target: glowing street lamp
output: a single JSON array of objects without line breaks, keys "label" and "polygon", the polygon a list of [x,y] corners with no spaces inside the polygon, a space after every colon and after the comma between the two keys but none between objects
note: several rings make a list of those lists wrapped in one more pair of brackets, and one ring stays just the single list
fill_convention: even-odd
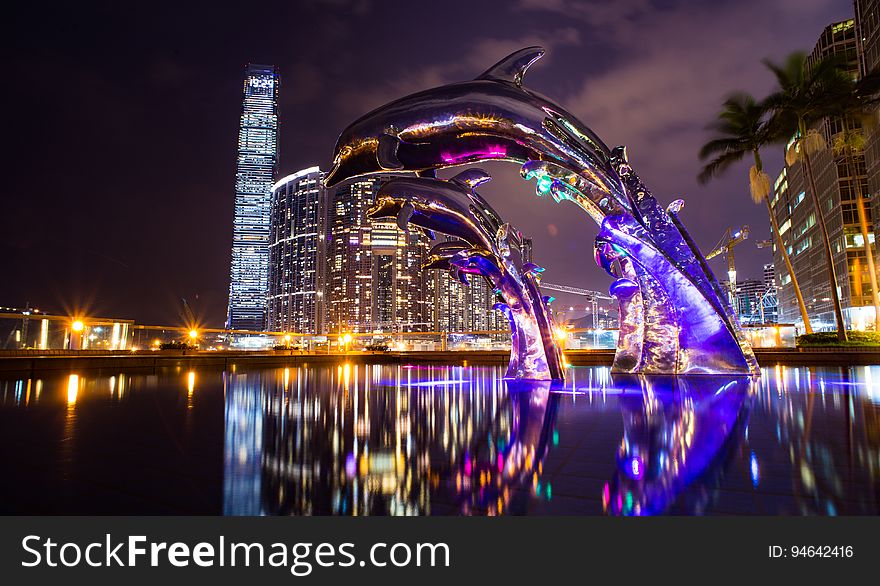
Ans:
[{"label": "glowing street lamp", "polygon": [[560,345],[561,349],[565,350],[565,344],[568,338],[568,333],[565,329],[561,327],[557,327],[554,331],[554,336]]},{"label": "glowing street lamp", "polygon": [[286,347],[289,349],[290,348],[291,336],[290,334],[285,334],[284,338]]},{"label": "glowing street lamp", "polygon": [[83,349],[85,343],[87,343],[84,334],[85,327],[84,322],[80,319],[73,319],[70,324],[69,344],[68,348],[72,350],[78,350]]}]

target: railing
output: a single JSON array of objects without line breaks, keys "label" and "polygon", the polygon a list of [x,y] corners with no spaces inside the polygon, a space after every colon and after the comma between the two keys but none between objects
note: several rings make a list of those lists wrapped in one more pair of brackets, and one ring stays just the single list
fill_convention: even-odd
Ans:
[{"label": "railing", "polygon": [[[76,318],[35,314],[0,313],[0,350],[66,350],[121,351],[159,350],[171,343],[185,344],[204,350],[257,350],[286,349],[310,352],[331,352],[364,350],[425,351],[487,351],[510,350],[509,331],[495,330],[456,332],[447,331],[379,332],[337,332],[330,334],[314,334],[290,332],[234,331],[193,326],[168,326],[137,324],[130,320],[107,318]],[[612,349],[616,347],[618,330],[614,329],[559,328],[555,334],[565,349]],[[760,348],[790,348],[795,346],[795,331],[792,325],[745,326],[744,330],[751,344]]]}]

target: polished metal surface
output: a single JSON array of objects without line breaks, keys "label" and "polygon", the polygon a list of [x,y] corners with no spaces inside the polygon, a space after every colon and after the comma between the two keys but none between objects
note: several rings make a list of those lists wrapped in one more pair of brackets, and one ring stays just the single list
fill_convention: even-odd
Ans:
[{"label": "polished metal surface", "polygon": [[[334,152],[334,165],[326,180],[328,187],[362,175],[413,172],[427,180],[438,169],[488,160],[517,162],[525,179],[535,179],[538,196],[549,195],[557,202],[572,201],[601,226],[595,249],[596,262],[616,279],[610,290],[620,301],[621,333],[614,368],[616,372],[663,374],[720,374],[757,373],[757,362],[735,316],[710,269],[678,217],[683,204],[679,199],[664,210],[630,165],[624,146],[609,149],[598,136],[563,108],[521,85],[528,67],[543,55],[541,47],[531,47],[515,52],[473,80],[434,88],[398,99],[361,117],[342,132]],[[454,235],[465,226],[445,225],[426,228]],[[477,214],[473,219],[486,229],[499,219]],[[491,243],[466,240],[470,245],[491,250]]]},{"label": "polished metal surface", "polygon": [[491,179],[487,172],[471,168],[448,180],[422,177],[402,178],[389,181],[379,189],[375,205],[367,212],[370,219],[395,218],[401,230],[413,227],[432,234],[439,233],[454,239],[436,244],[423,268],[447,270],[453,279],[468,285],[468,274],[485,278],[499,299],[495,307],[507,317],[511,328],[511,355],[507,376],[514,379],[535,380],[564,380],[565,376],[562,355],[554,338],[552,314],[546,299],[540,293],[538,278],[542,269],[531,263],[524,264],[520,250],[521,238],[518,232],[502,221],[497,212],[473,188]]}]

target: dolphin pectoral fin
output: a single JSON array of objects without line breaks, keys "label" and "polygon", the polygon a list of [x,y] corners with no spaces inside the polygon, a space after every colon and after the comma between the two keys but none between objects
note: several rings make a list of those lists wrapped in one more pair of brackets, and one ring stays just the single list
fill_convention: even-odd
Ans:
[{"label": "dolphin pectoral fin", "polygon": [[464,185],[471,189],[473,189],[481,184],[489,181],[492,179],[491,175],[482,169],[476,168],[465,170],[451,178],[451,181]]},{"label": "dolphin pectoral fin", "polygon": [[431,240],[436,240],[436,235],[433,230],[427,229],[428,228],[423,228],[423,230],[422,230],[427,237]]},{"label": "dolphin pectoral fin", "polygon": [[383,133],[378,138],[378,143],[376,153],[377,161],[382,168],[386,170],[399,170],[405,167],[398,158],[397,152],[400,142],[399,138],[387,133]]},{"label": "dolphin pectoral fin", "polygon": [[408,228],[408,224],[410,219],[414,212],[414,205],[410,202],[405,202],[401,208],[397,216],[397,226],[402,230],[406,231]]},{"label": "dolphin pectoral fin", "polygon": [[544,55],[544,50],[542,47],[534,46],[521,49],[509,55],[500,61],[475,79],[512,82],[521,87],[524,74],[530,66]]}]

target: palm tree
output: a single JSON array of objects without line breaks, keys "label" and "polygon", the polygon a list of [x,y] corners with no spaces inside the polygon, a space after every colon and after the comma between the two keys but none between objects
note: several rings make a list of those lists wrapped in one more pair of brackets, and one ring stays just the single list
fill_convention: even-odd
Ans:
[{"label": "palm tree", "polygon": [[771,123],[787,136],[796,135],[797,139],[785,157],[789,165],[799,160],[803,165],[823,244],[839,341],[846,341],[847,337],[826,221],[815,182],[811,156],[824,148],[824,139],[821,134],[810,126],[833,111],[843,96],[852,94],[852,77],[847,74],[840,59],[823,59],[809,65],[804,53],[792,53],[781,66],[765,60],[765,64],[775,75],[779,88],[765,100],[765,104],[775,113]]},{"label": "palm tree", "polygon": [[749,172],[750,194],[756,204],[765,203],[778,248],[782,253],[786,268],[789,273],[806,333],[813,333],[803,298],[788,252],[781,235],[776,217],[770,204],[770,177],[764,172],[760,151],[762,147],[777,140],[774,127],[769,124],[766,108],[751,95],[744,93],[739,93],[731,96],[725,101],[716,121],[710,127],[719,135],[702,146],[698,155],[703,160],[713,157],[704,167],[698,177],[699,183],[704,184],[713,177],[722,173],[732,164],[751,154],[755,162]]}]

